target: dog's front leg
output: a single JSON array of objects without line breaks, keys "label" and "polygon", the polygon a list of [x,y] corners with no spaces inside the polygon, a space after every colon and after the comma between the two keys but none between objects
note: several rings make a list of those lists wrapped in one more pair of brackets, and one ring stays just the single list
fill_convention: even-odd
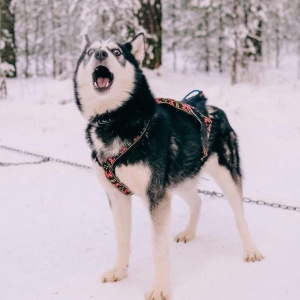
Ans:
[{"label": "dog's front leg", "polygon": [[151,208],[152,231],[153,239],[154,267],[155,275],[153,288],[145,295],[145,300],[166,300],[170,298],[169,281],[170,265],[169,258],[170,236],[170,197],[165,197],[155,207]]},{"label": "dog's front leg", "polygon": [[129,262],[130,248],[131,222],[131,197],[123,195],[117,191],[112,193],[108,194],[109,201],[113,217],[114,223],[115,232],[117,244],[117,255],[115,263],[114,268],[106,272],[102,277],[102,282],[115,282],[121,280],[127,276],[127,271]]}]

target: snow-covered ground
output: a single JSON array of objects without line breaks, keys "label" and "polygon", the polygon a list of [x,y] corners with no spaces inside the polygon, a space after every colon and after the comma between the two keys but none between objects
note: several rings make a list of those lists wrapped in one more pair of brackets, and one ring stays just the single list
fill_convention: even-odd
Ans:
[{"label": "snow-covered ground", "polygon": [[[116,250],[110,209],[103,191],[92,171],[52,162],[44,164],[0,167],[0,300],[7,300],[127,300],[142,299],[145,292],[152,284],[153,270],[149,222],[145,208],[138,198],[134,199],[133,214],[132,253],[128,278],[118,283],[101,284],[100,280],[102,273],[112,266]],[[255,241],[267,259],[259,263],[249,264],[242,262],[242,250],[232,213],[224,199],[203,196],[203,208],[196,239],[187,244],[173,244],[171,256],[172,266],[172,288],[174,300],[196,300],[201,299],[218,300],[258,300],[262,299],[291,300],[300,299],[300,213],[250,204],[245,204],[245,212]],[[190,74],[176,74],[162,69],[160,76],[152,72],[146,72],[155,95],[180,99],[192,89],[203,89],[211,104],[219,106],[226,111],[232,125],[239,135],[244,174],[244,193],[246,197],[296,206],[300,206],[300,120],[300,82],[296,80],[293,61],[286,58],[280,71],[259,71],[259,83],[230,86],[229,80],[216,75]],[[48,78],[8,80],[9,99],[0,101],[0,144],[84,164],[90,164],[90,153],[84,139],[85,121],[74,105],[71,81],[56,82]],[[188,211],[184,203],[175,197],[173,203],[172,231],[174,235],[185,226],[188,216]],[[36,161],[36,158],[0,149],[0,162],[13,162]],[[198,184],[202,189],[220,190],[208,177]]]}]

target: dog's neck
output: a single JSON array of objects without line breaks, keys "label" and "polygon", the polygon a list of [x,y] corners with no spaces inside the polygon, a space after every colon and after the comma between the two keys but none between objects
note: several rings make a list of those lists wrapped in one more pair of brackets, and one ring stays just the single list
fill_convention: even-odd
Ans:
[{"label": "dog's neck", "polygon": [[92,123],[96,123],[102,126],[108,125],[114,123],[125,124],[125,122],[127,126],[135,126],[139,123],[143,123],[148,121],[152,116],[155,110],[156,102],[154,97],[151,92],[148,84],[143,74],[142,73],[138,75],[141,76],[141,83],[135,87],[128,100],[123,103],[123,105],[113,110],[95,116],[91,120]]},{"label": "dog's neck", "polygon": [[105,113],[97,115],[91,119],[86,131],[87,135],[87,139],[91,147],[97,154],[100,159],[105,159],[116,154],[127,144],[139,135],[147,125],[155,113],[157,103],[151,92],[145,77],[141,73],[142,77],[139,81],[141,83],[135,87],[129,98],[123,105],[116,109]]}]

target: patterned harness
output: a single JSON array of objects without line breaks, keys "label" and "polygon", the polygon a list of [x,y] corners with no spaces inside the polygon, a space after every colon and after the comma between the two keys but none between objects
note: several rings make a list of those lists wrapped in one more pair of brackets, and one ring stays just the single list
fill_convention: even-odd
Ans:
[{"label": "patterned harness", "polygon": [[[208,154],[207,146],[211,129],[212,121],[209,117],[202,114],[197,109],[190,105],[172,99],[164,98],[157,98],[155,99],[158,104],[166,104],[191,115],[194,116],[201,126],[200,134],[203,147],[201,160],[203,160]],[[133,192],[130,191],[128,187],[119,180],[115,173],[116,163],[120,157],[121,157],[128,151],[140,140],[147,130],[149,126],[150,119],[144,128],[139,135],[135,137],[132,141],[128,143],[126,147],[123,147],[120,151],[116,156],[110,157],[105,161],[99,161],[97,157],[96,158],[97,163],[103,168],[106,177],[119,191],[125,195],[133,195]]]}]

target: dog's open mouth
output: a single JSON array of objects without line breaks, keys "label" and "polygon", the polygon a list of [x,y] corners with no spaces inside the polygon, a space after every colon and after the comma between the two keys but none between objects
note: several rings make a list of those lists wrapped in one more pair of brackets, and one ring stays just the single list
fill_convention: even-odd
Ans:
[{"label": "dog's open mouth", "polygon": [[93,80],[94,86],[98,91],[104,91],[110,88],[113,82],[113,75],[106,66],[98,66],[94,71],[92,75],[93,76]]}]

